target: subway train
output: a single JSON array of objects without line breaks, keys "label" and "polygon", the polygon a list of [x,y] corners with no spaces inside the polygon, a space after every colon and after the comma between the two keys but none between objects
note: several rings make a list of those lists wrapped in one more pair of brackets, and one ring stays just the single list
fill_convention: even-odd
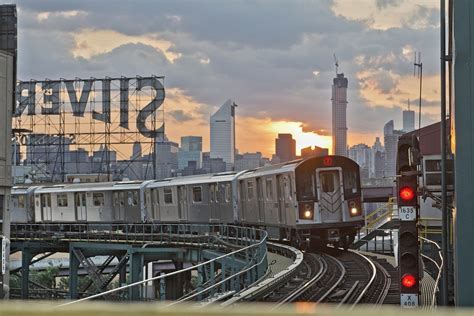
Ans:
[{"label": "subway train", "polygon": [[324,156],[307,158],[245,171],[179,177],[161,180],[58,184],[14,187],[12,191],[11,217],[12,223],[223,223],[259,227],[267,230],[271,238],[288,241],[294,245],[330,243],[345,247],[352,243],[358,230],[364,223],[364,213],[362,209],[359,167],[353,160],[340,156]]}]

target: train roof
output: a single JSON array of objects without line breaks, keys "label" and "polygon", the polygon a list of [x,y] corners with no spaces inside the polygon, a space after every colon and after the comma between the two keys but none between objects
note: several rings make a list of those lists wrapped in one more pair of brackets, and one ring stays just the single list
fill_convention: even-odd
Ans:
[{"label": "train roof", "polygon": [[241,176],[238,178],[243,179],[261,176],[294,171],[298,164],[303,161],[302,159],[298,159],[298,160],[289,161],[289,162],[272,165],[266,166],[256,169],[250,170],[245,173]]},{"label": "train roof", "polygon": [[119,182],[102,182],[80,183],[64,184],[60,184],[45,186],[38,187],[34,193],[50,193],[59,192],[63,193],[72,192],[81,192],[104,191],[132,190],[138,190],[143,182],[144,181],[123,181]]},{"label": "train roof", "polygon": [[170,186],[180,185],[197,184],[209,183],[222,182],[231,182],[236,178],[242,173],[247,171],[240,172],[236,172],[233,171],[229,172],[225,172],[213,174],[209,174],[186,176],[182,177],[170,178],[156,181],[150,184],[148,187],[152,188]]}]

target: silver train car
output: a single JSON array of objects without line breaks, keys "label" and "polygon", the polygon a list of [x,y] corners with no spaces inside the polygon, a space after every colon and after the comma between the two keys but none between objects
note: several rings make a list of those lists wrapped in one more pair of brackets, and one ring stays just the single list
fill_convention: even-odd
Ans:
[{"label": "silver train car", "polygon": [[311,158],[239,172],[230,172],[173,178],[161,180],[66,184],[47,186],[23,187],[15,187],[12,192],[13,205],[12,212],[13,222],[30,222],[41,223],[50,222],[137,223],[149,222],[158,223],[228,223],[265,228],[272,238],[289,241],[298,247],[309,242],[314,245],[330,242],[344,247],[352,243],[357,231],[364,223],[361,198],[359,167],[355,162],[345,157],[337,156],[327,156]]}]

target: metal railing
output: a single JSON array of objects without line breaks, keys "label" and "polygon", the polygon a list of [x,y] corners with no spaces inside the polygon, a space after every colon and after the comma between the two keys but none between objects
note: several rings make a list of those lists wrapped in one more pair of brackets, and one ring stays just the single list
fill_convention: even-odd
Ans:
[{"label": "metal railing", "polygon": [[368,229],[371,230],[376,229],[390,220],[396,215],[394,212],[394,207],[396,202],[395,198],[391,197],[387,202],[365,216],[365,225],[364,229]]},{"label": "metal railing", "polygon": [[[88,300],[100,298],[115,293],[127,296],[126,290],[134,289],[143,292],[143,286],[155,283],[160,289],[160,297],[163,298],[161,291],[165,290],[165,279],[185,273],[197,273],[198,280],[195,292],[179,300],[183,301],[196,299],[200,300],[207,297],[230,291],[238,291],[254,283],[266,274],[267,266],[267,232],[253,228],[218,224],[139,224],[125,232],[116,230],[106,231],[103,226],[96,224],[83,226],[85,231],[66,231],[60,231],[62,241],[75,241],[104,242],[104,238],[110,241],[132,244],[141,243],[144,247],[174,244],[197,246],[201,249],[220,249],[214,253],[215,257],[203,262],[198,262],[190,267],[142,280],[60,305],[64,306]],[[50,234],[51,231],[44,230],[40,233],[32,234],[41,241],[58,238]],[[24,234],[19,231],[15,231],[15,238]],[[50,224],[41,224],[41,228],[46,228]],[[119,225],[114,228],[120,227],[124,228],[128,226]],[[230,252],[221,254],[224,250]],[[170,282],[176,282],[175,278]]]},{"label": "metal railing", "polygon": [[429,261],[434,264],[437,269],[438,269],[438,273],[436,277],[435,284],[432,295],[430,307],[434,308],[436,301],[436,293],[439,289],[438,285],[441,278],[444,262],[443,257],[441,253],[441,247],[435,242],[426,238],[419,236],[419,239],[423,242],[433,245],[437,250],[440,261],[439,263],[434,260],[435,259],[429,257],[422,253],[421,254],[422,258]]}]

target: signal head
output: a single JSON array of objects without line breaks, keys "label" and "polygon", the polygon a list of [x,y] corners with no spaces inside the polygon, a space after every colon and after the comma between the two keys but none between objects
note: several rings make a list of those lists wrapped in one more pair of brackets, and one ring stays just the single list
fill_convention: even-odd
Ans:
[{"label": "signal head", "polygon": [[416,195],[416,192],[414,188],[409,186],[403,186],[399,191],[399,196],[404,202],[408,202],[414,199]]},{"label": "signal head", "polygon": [[405,288],[411,288],[415,286],[417,282],[416,278],[411,274],[406,274],[402,276],[401,283]]}]

